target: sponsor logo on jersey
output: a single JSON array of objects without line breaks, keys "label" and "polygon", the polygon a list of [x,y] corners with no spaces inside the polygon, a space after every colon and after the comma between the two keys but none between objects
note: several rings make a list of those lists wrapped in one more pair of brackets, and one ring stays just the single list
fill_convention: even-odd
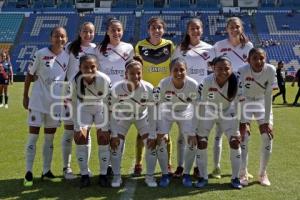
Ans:
[{"label": "sponsor logo on jersey", "polygon": [[219,90],[216,88],[211,87],[207,90],[210,92],[217,92]]},{"label": "sponsor logo on jersey", "polygon": [[254,78],[252,77],[246,77],[245,80],[248,81],[254,81]]},{"label": "sponsor logo on jersey", "polygon": [[199,74],[200,76],[204,76],[205,74],[205,69],[201,69],[193,68],[191,67],[189,70],[189,74]]},{"label": "sponsor logo on jersey", "polygon": [[51,56],[45,56],[41,59],[44,60],[51,60],[55,57]]},{"label": "sponsor logo on jersey", "polygon": [[164,67],[159,67],[151,66],[153,67],[148,67],[147,70],[147,72],[166,72],[166,68]]}]

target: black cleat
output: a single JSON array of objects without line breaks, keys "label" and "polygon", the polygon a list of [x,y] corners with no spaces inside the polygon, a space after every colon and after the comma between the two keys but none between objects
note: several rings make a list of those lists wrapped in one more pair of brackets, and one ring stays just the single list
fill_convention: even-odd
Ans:
[{"label": "black cleat", "polygon": [[110,187],[111,184],[110,183],[108,179],[107,175],[99,175],[98,184],[102,187]]},{"label": "black cleat", "polygon": [[44,174],[42,174],[41,179],[44,180],[50,180],[56,178],[50,170],[46,173]]},{"label": "black cleat", "polygon": [[26,187],[31,187],[33,184],[33,175],[31,171],[27,171],[24,178],[23,185]]},{"label": "black cleat", "polygon": [[112,166],[109,165],[107,169],[107,176],[112,177],[113,175],[113,173]]},{"label": "black cleat", "polygon": [[90,180],[89,175],[81,175],[80,184],[80,188],[82,188],[90,186],[91,182],[90,184]]}]

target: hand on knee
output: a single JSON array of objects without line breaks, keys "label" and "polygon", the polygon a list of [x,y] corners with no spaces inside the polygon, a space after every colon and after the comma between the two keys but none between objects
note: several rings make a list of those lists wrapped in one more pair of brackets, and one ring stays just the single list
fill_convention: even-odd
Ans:
[{"label": "hand on knee", "polygon": [[86,133],[85,135],[83,131],[75,131],[74,138],[75,143],[78,145],[83,145],[88,143],[88,139]]},{"label": "hand on knee", "polygon": [[110,141],[110,133],[107,131],[105,131],[97,130],[97,137],[98,145],[108,145]]},{"label": "hand on knee", "polygon": [[118,137],[112,137],[110,143],[111,148],[113,151],[117,151],[118,147],[120,144],[120,138]]},{"label": "hand on knee", "polygon": [[197,137],[195,136],[188,136],[188,144],[192,147],[197,146]]},{"label": "hand on knee", "polygon": [[229,145],[230,143],[230,148],[235,149],[239,149],[240,145],[240,137],[238,136],[231,136],[230,139]]}]

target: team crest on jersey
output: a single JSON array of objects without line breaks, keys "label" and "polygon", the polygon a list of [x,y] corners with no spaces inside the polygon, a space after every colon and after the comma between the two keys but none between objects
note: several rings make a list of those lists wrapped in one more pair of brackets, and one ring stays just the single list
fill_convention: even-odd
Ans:
[{"label": "team crest on jersey", "polygon": [[244,60],[247,59],[247,55],[245,54],[242,55],[242,56]]},{"label": "team crest on jersey", "polygon": [[31,117],[31,121],[35,121],[36,119],[36,118],[33,114]]},{"label": "team crest on jersey", "polygon": [[164,48],[163,51],[164,54],[167,55],[169,54],[169,52],[168,48]]}]

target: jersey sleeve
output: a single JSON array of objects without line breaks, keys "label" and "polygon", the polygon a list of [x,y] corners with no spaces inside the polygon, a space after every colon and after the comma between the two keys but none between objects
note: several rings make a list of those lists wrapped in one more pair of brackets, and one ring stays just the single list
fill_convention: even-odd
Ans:
[{"label": "jersey sleeve", "polygon": [[[111,93],[111,85],[112,85],[110,80],[107,76],[105,88],[106,93],[104,95],[103,102],[105,110],[105,112],[104,112],[106,116],[110,116],[110,103],[111,95],[110,97]],[[107,121],[102,128],[103,131],[109,131],[110,127],[110,120],[107,120]]]},{"label": "jersey sleeve", "polygon": [[276,73],[274,68],[270,68],[269,78],[268,79],[268,83],[265,92],[265,123],[269,123],[270,119],[270,117],[272,106],[272,95],[273,87],[276,77]]},{"label": "jersey sleeve", "polygon": [[30,75],[34,75],[38,69],[40,65],[41,62],[40,61],[41,58],[40,57],[39,51],[38,51],[36,52],[35,52],[32,62],[29,66],[28,71],[28,72]]}]

